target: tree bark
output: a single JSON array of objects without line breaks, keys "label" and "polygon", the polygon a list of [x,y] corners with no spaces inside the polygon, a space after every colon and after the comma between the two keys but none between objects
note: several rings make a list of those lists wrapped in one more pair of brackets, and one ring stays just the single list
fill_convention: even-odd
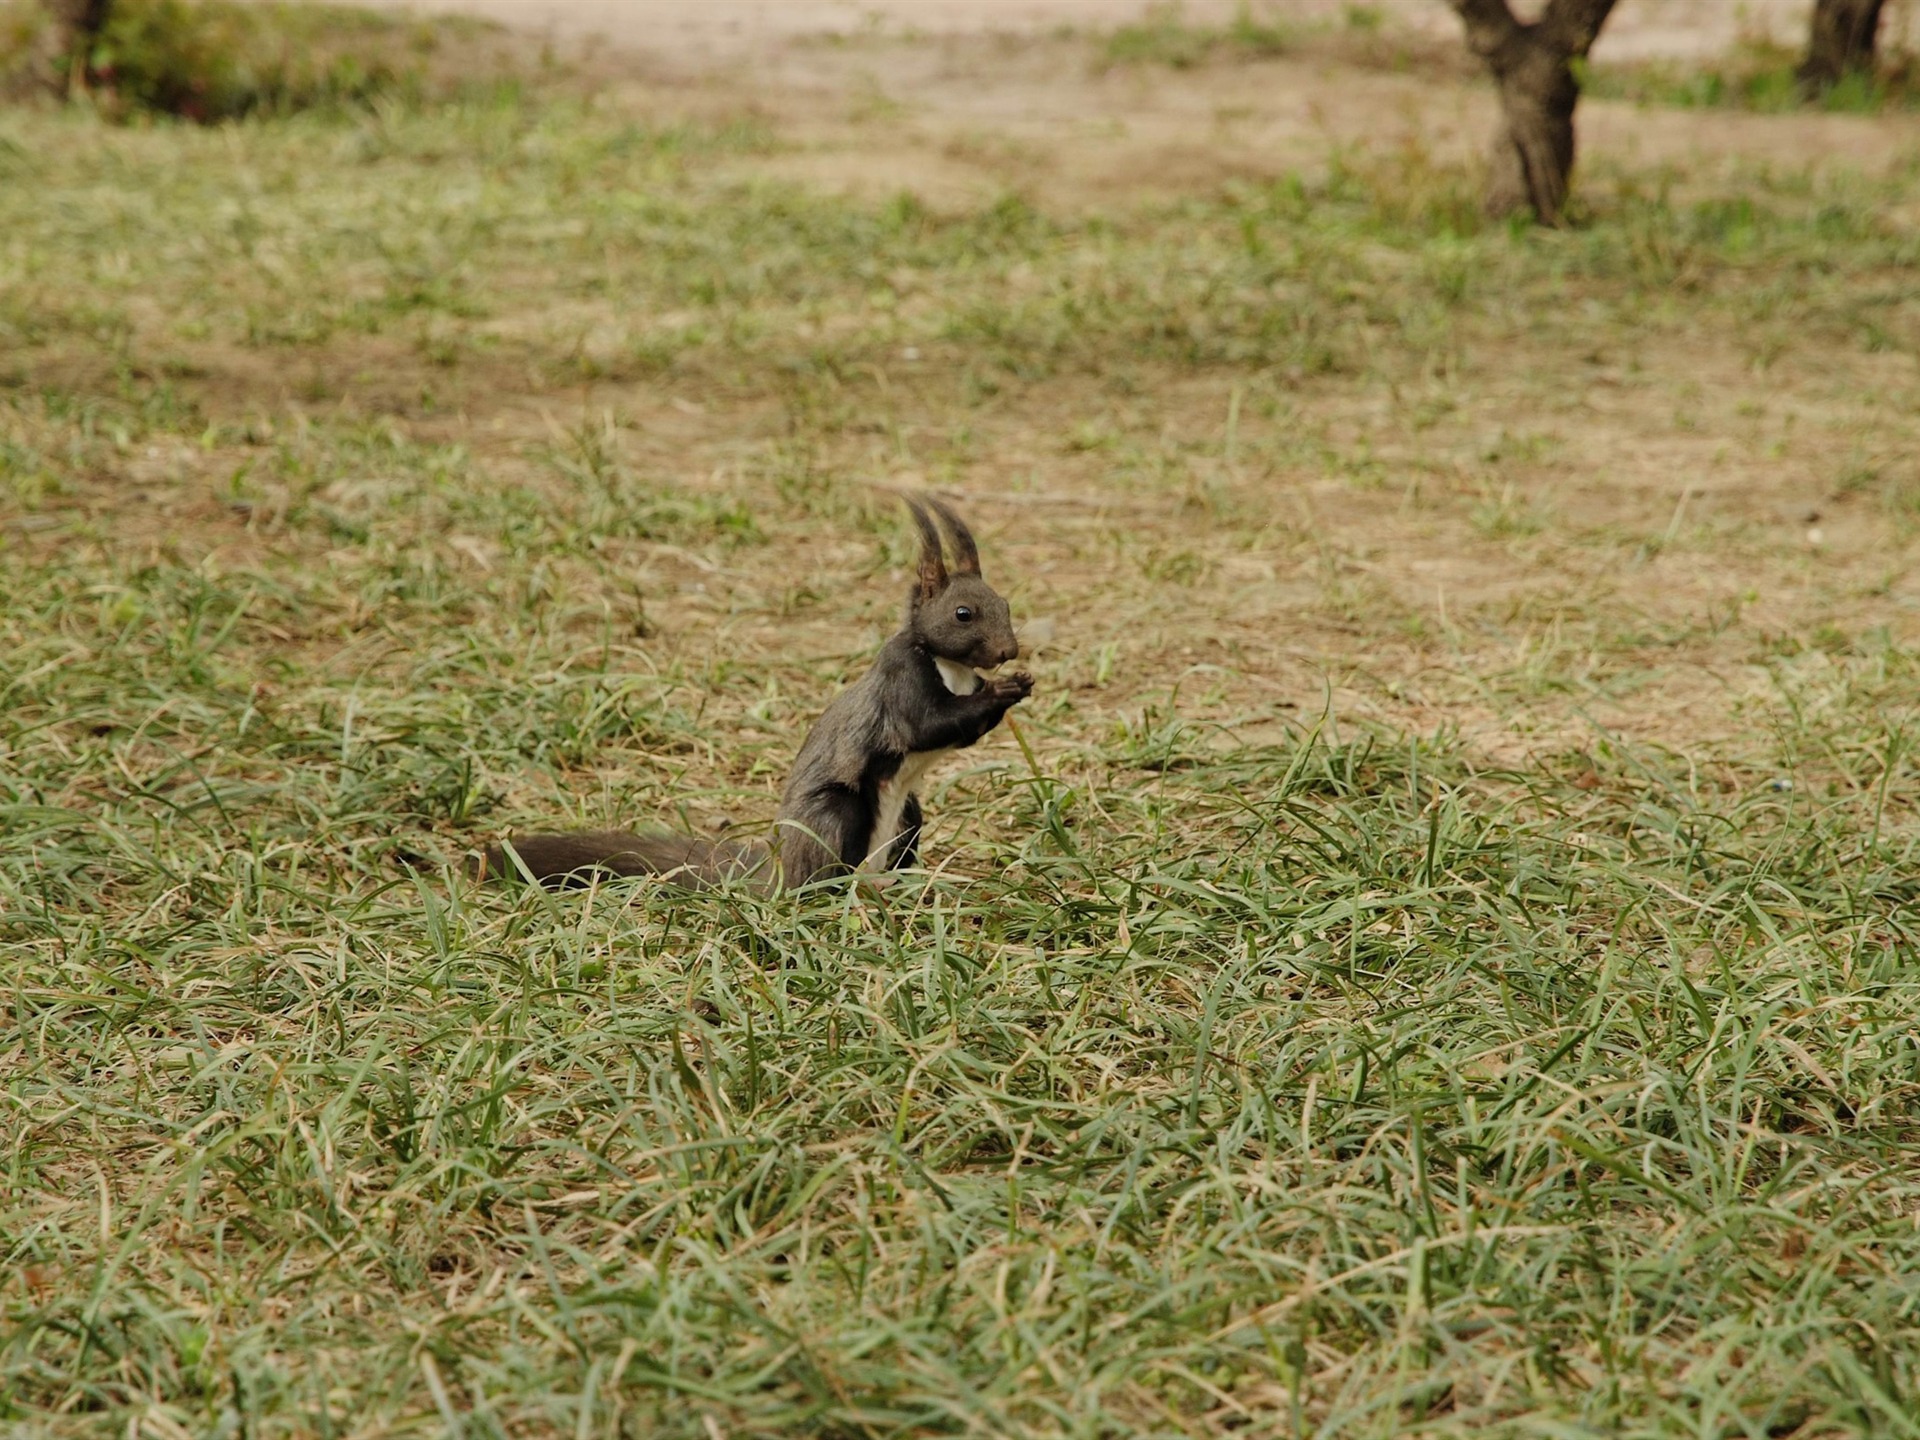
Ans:
[{"label": "tree bark", "polygon": [[1486,63],[1498,89],[1502,118],[1492,152],[1485,203],[1488,212],[1499,217],[1529,209],[1542,225],[1559,225],[1563,216],[1576,150],[1573,116],[1581,92],[1574,65],[1585,58],[1616,0],[1550,0],[1538,22],[1522,23],[1515,18],[1506,0],[1448,0],[1463,22],[1469,47]]},{"label": "tree bark", "polygon": [[1807,53],[1796,74],[1803,87],[1816,93],[1825,91],[1851,72],[1871,72],[1874,66],[1877,35],[1885,0],[1815,0]]},{"label": "tree bark", "polygon": [[43,44],[44,68],[48,85],[56,91],[67,92],[84,87],[88,57],[104,28],[110,15],[112,0],[42,0],[49,20]]}]

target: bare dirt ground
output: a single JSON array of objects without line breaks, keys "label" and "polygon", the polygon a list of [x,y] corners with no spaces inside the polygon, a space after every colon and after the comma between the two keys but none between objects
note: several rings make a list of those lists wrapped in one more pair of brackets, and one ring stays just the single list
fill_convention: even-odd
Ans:
[{"label": "bare dirt ground", "polygon": [[[1430,401],[1447,411],[1448,503],[1484,532],[1427,517],[1417,478],[1391,506],[1347,475],[1220,479],[1249,514],[1275,502],[1296,548],[1280,566],[1235,552],[1235,526],[1200,526],[1210,580],[1187,590],[1127,646],[1155,680],[1215,657],[1304,698],[1327,676],[1343,707],[1418,730],[1457,725],[1491,751],[1548,748],[1587,725],[1550,704],[1529,719],[1469,691],[1495,671],[1529,671],[1539,645],[1561,646],[1561,615],[1614,612],[1690,639],[1657,685],[1627,696],[1608,721],[1639,735],[1689,741],[1718,731],[1764,676],[1752,658],[1785,635],[1908,631],[1920,602],[1883,520],[1850,496],[1848,473],[1895,474],[1916,367],[1902,346],[1800,359],[1784,333],[1760,360],[1720,339],[1667,328],[1646,340],[1622,333],[1617,354],[1566,357],[1545,336],[1516,345],[1464,388],[1436,375],[1417,394],[1328,386],[1300,415],[1334,459],[1403,476],[1425,464],[1407,419]],[[1059,211],[1107,210],[1358,163],[1445,169],[1473,164],[1492,125],[1492,106],[1439,5],[1387,0],[1382,25],[1345,26],[1331,0],[1302,0],[1270,13],[1331,19],[1318,38],[1273,58],[1186,68],[1098,64],[1087,30],[1140,17],[1138,0],[983,0],[979,3],[572,0],[446,0],[525,27],[576,57],[610,103],[655,117],[752,118],[779,136],[771,151],[712,161],[720,168],[878,198],[908,191],[933,208],[970,208],[1010,193]],[[1033,598],[1060,616],[1097,608],[1111,575],[1062,563],[1062,546],[1095,552],[1116,523],[1186,535],[1186,520],[1114,493],[1102,461],[1061,438],[1088,428],[1160,432],[1162,444],[1203,445],[1237,404],[1232,379],[1201,376],[1128,409],[1093,391],[997,406],[981,420],[980,452],[956,480],[1001,535],[1042,518],[1052,533],[1004,543],[1013,569],[1048,576]],[[1743,175],[1893,171],[1917,154],[1911,118],[1668,109],[1588,100],[1581,112],[1583,172],[1595,186],[1657,184],[1737,196]],[[1615,56],[1706,54],[1753,33],[1791,36],[1797,5],[1627,0],[1606,40]],[[580,396],[584,413],[608,404],[644,418],[663,444],[648,462],[697,478],[766,417],[716,412],[692,421],[642,386],[601,386]],[[1616,546],[1529,539],[1538,512],[1554,534],[1653,537],[1625,572]],[[1471,638],[1459,628],[1470,614],[1499,615],[1501,639]],[[994,498],[1009,474],[1037,492],[1031,503]],[[825,457],[837,468],[887,467],[852,449]],[[1197,23],[1236,7],[1195,0],[1182,13]],[[1518,445],[1550,458],[1481,462]],[[617,337],[625,317],[594,322]]]},{"label": "bare dirt ground", "polygon": [[[1145,0],[410,0],[410,8],[482,14],[519,28],[571,38],[597,35],[632,48],[688,58],[750,53],[783,41],[832,35],[917,32],[928,35],[1040,33],[1065,27],[1109,27],[1138,20],[1149,7]],[[1599,46],[1601,58],[1715,54],[1742,36],[1786,38],[1798,32],[1806,6],[1789,0],[1636,0],[1622,7]],[[1451,36],[1455,22],[1438,0],[1379,0],[1371,6],[1396,28]],[[1294,22],[1336,19],[1353,7],[1349,0],[1266,0],[1253,6],[1254,13]],[[1180,13],[1198,23],[1227,19],[1242,8],[1241,0],[1187,0]]]},{"label": "bare dirt ground", "polygon": [[[1491,102],[1459,44],[1457,23],[1439,0],[1253,0],[1254,17],[1328,32],[1331,40],[1264,63],[1187,73],[1156,67],[1089,68],[1083,36],[1170,13],[1196,25],[1222,23],[1245,8],[1245,0],[1187,0],[1176,7],[1136,0],[451,0],[373,0],[396,8],[473,13],[500,21],[602,71],[609,88],[655,107],[733,110],[746,99],[802,144],[781,166],[788,178],[878,194],[907,188],[934,202],[973,203],[1010,185],[1041,188],[1067,204],[1316,170],[1343,150],[1419,151],[1449,161],[1477,155],[1492,125]],[[1907,119],[1658,112],[1590,100],[1582,111],[1585,154],[1643,165],[1721,161],[1802,167],[1835,157],[1868,169],[1896,163],[1912,140]],[[1615,15],[1595,52],[1598,60],[1702,57],[1722,53],[1743,39],[1793,43],[1805,24],[1798,0],[1628,0]],[[1355,10],[1378,19],[1368,30],[1338,31]],[[1888,34],[1904,36],[1912,18],[1896,6]],[[882,110],[890,124],[867,124]]]}]

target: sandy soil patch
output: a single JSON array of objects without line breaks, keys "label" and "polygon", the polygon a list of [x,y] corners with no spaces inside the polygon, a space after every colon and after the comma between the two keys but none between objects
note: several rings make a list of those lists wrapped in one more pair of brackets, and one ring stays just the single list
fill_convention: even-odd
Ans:
[{"label": "sandy soil patch", "polygon": [[[603,36],[622,45],[686,61],[750,53],[781,42],[831,35],[917,32],[928,35],[1043,33],[1064,28],[1110,27],[1139,19],[1151,7],[1143,0],[405,0],[371,0],[397,8],[475,13],[531,31],[569,38]],[[1790,39],[1800,34],[1806,6],[1793,0],[1637,0],[1621,7],[1599,44],[1600,58],[1619,59],[1718,53],[1744,35]],[[1438,0],[1369,0],[1392,27],[1451,37],[1457,25]],[[1353,0],[1253,0],[1256,13],[1303,22],[1339,18],[1354,6]],[[1242,0],[1184,0],[1183,13],[1198,23],[1232,17]]]}]

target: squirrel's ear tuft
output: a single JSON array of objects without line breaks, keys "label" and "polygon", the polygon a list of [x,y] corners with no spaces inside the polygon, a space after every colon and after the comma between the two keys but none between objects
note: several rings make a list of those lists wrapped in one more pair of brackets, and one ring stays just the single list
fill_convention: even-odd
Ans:
[{"label": "squirrel's ear tuft", "polygon": [[939,531],[925,503],[916,496],[902,495],[901,498],[911,512],[921,536],[922,544],[918,567],[918,587],[921,598],[930,599],[946,587],[948,576],[943,557]]},{"label": "squirrel's ear tuft", "polygon": [[980,560],[974,538],[966,525],[952,508],[936,498],[929,496],[927,502],[944,522],[955,551],[955,573],[976,576],[981,574]]}]

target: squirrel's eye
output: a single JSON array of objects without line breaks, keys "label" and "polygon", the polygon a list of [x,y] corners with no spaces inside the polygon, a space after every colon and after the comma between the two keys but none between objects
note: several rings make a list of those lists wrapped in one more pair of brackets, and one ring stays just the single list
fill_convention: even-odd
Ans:
[{"label": "squirrel's eye", "polygon": [[966,606],[959,606],[955,612],[955,617],[957,621],[964,623],[971,622],[973,618],[973,612],[971,608]]}]

